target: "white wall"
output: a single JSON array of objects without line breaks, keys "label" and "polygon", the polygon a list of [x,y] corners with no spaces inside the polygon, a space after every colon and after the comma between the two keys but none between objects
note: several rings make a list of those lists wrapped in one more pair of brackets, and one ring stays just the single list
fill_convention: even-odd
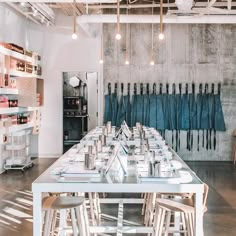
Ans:
[{"label": "white wall", "polygon": [[[74,41],[71,38],[71,25],[61,27],[40,27],[29,21],[24,17],[14,11],[4,3],[0,3],[0,41],[7,42],[11,42],[22,46],[26,49],[39,52],[42,57],[42,61],[44,84],[44,106],[42,109],[42,126],[39,136],[33,136],[32,141],[32,146],[31,151],[34,156],[45,157],[51,157],[60,156],[62,152],[62,139],[63,135],[62,124],[62,72],[67,71],[77,71],[98,72],[99,79],[101,77],[99,59],[100,51],[100,37],[98,36],[89,37],[81,31],[77,32],[79,33],[78,39]],[[67,18],[66,22],[70,24],[72,23],[71,19]],[[99,81],[99,86],[102,86],[102,82]],[[102,110],[102,105],[100,105],[99,110]],[[99,124],[102,119],[100,118]]]},{"label": "white wall", "polygon": [[19,45],[25,48],[28,48],[29,41],[28,36],[28,28],[31,27],[31,22],[26,19],[26,18],[13,11],[4,3],[0,3],[0,41],[18,44]]},{"label": "white wall", "polygon": [[94,38],[90,38],[80,32],[77,40],[72,40],[71,35],[69,34],[54,32],[50,28],[39,31],[36,27],[35,30],[31,30],[30,34],[30,38],[33,43],[33,50],[41,51],[44,83],[44,105],[42,109],[42,126],[40,132],[39,137],[34,137],[32,144],[32,153],[40,157],[56,157],[62,155],[62,139],[63,135],[62,122],[62,106],[63,108],[62,99],[62,72],[73,71],[77,71],[98,72],[98,76],[100,77],[99,51],[100,49],[100,37]]}]

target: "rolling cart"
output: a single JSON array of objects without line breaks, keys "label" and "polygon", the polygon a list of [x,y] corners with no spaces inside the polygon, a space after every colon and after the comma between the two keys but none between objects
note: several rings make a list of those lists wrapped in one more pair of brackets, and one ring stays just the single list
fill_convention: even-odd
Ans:
[{"label": "rolling cart", "polygon": [[29,143],[30,141],[29,136],[31,132],[31,130],[23,130],[19,132],[11,133],[8,137],[9,140],[7,145],[6,143],[6,150],[8,153],[8,157],[4,166],[5,171],[12,170],[20,170],[23,172],[27,169],[33,167],[33,163],[29,154]]}]

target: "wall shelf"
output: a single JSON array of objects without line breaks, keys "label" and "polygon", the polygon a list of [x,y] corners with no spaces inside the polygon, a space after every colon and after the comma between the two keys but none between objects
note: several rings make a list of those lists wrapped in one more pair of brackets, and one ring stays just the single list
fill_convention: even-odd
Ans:
[{"label": "wall shelf", "polygon": [[11,127],[7,128],[1,128],[0,130],[0,134],[11,133],[17,132],[23,130],[33,128],[34,124],[33,126],[33,122],[32,124],[31,122],[26,124],[12,125]]},{"label": "wall shelf", "polygon": [[14,88],[0,88],[0,95],[18,95],[19,92],[18,89]]},{"label": "wall shelf", "polygon": [[20,71],[14,70],[10,70],[9,75],[12,77],[16,77],[31,78],[35,78],[42,79],[42,76],[30,73]]},{"label": "wall shelf", "polygon": [[5,54],[3,55],[14,57],[16,59],[24,61],[29,63],[33,63],[33,58],[23,54],[19,53],[3,47],[4,46],[0,46],[0,53]]},{"label": "wall shelf", "polygon": [[33,111],[38,108],[34,107],[10,107],[8,108],[0,108],[0,113],[1,115],[6,114],[14,114],[28,112]]}]

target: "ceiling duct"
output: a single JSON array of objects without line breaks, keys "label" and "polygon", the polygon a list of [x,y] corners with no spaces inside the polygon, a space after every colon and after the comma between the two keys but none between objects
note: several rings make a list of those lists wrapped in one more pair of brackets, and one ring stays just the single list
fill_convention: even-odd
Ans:
[{"label": "ceiling duct", "polygon": [[[163,21],[163,23],[180,24],[185,24],[183,23],[192,24],[198,23],[201,24],[235,24],[236,22],[236,15],[204,15],[186,16],[182,16],[173,15],[169,16],[164,16]],[[117,21],[117,17],[114,13],[114,15],[104,15],[103,14],[102,19],[100,15],[82,15],[77,17],[77,24],[88,23],[116,23]],[[120,23],[160,23],[160,16],[156,15],[152,17],[151,15],[120,15]]]},{"label": "ceiling duct", "polygon": [[175,3],[177,7],[180,12],[187,12],[191,11],[191,10],[193,6],[193,0],[176,0]]}]

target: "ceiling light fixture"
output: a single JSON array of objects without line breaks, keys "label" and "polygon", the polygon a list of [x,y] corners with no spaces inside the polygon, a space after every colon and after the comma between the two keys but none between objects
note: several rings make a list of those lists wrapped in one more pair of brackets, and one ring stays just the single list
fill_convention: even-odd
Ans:
[{"label": "ceiling light fixture", "polygon": [[164,39],[163,26],[163,0],[160,0],[160,28],[159,39],[162,40]]},{"label": "ceiling light fixture", "polygon": [[[130,52],[129,47],[129,40],[128,42],[129,36],[128,38],[129,34],[129,25],[130,24],[126,23],[126,50],[125,61],[125,65],[129,65],[129,50]],[[126,14],[128,17],[128,0],[127,1],[127,5]]]},{"label": "ceiling light fixture", "polygon": [[75,11],[76,5],[76,0],[73,0],[73,30],[72,39],[75,39],[73,40],[77,39],[78,35],[77,37],[76,28],[76,9]]},{"label": "ceiling light fixture", "polygon": [[121,39],[120,28],[120,1],[118,0],[117,3],[117,29],[116,36],[115,36],[117,40],[120,40]]},{"label": "ceiling light fixture", "polygon": [[25,2],[21,2],[20,4],[23,8],[25,6]]}]

